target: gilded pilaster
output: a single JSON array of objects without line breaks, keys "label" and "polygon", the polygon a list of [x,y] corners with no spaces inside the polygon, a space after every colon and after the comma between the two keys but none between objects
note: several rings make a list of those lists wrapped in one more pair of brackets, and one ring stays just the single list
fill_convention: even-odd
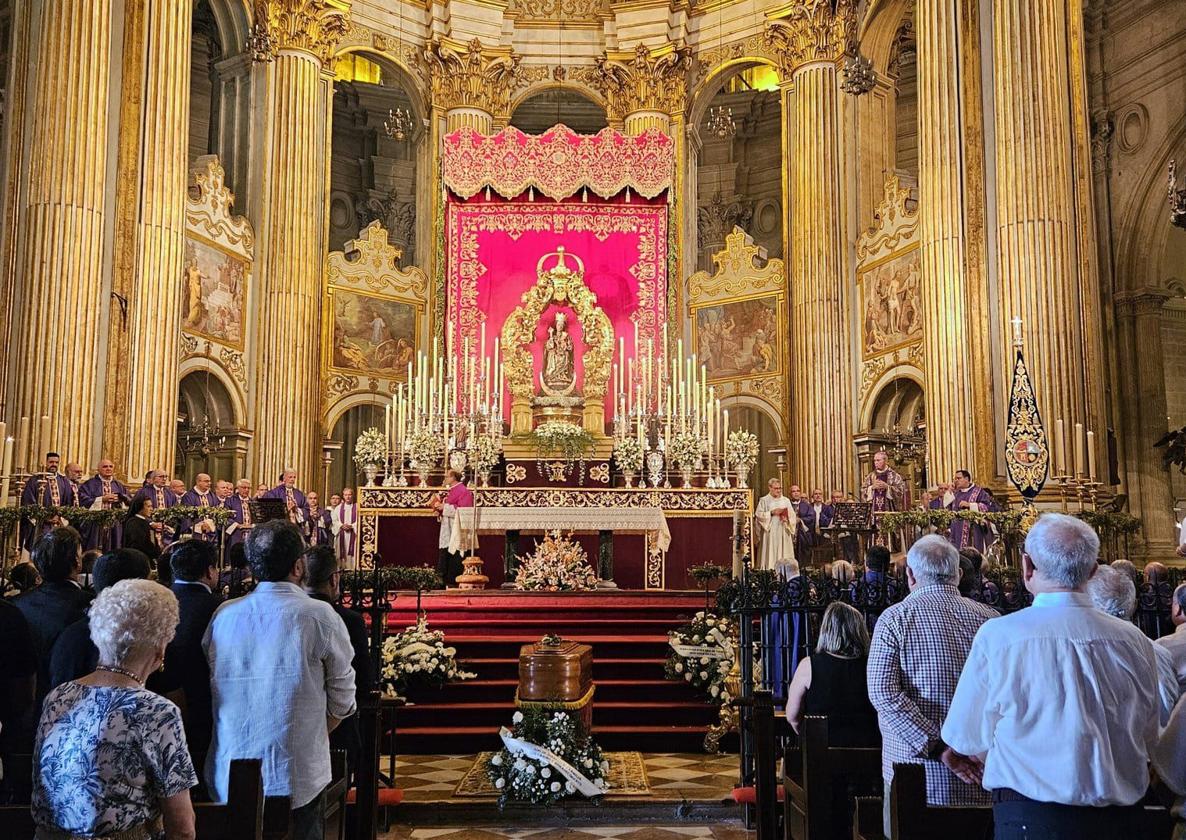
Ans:
[{"label": "gilded pilaster", "polygon": [[432,103],[445,114],[447,133],[466,127],[483,134],[493,134],[494,118],[509,119],[511,96],[522,80],[521,57],[509,48],[485,48],[477,37],[464,44],[445,38],[439,38],[429,43],[419,57],[431,80]]},{"label": "gilded pilaster", "polygon": [[815,0],[793,7],[787,18],[771,22],[766,37],[780,49],[784,71],[791,75],[794,93],[790,140],[790,214],[793,221],[789,256],[791,328],[791,477],[809,487],[842,488],[855,484],[855,459],[852,451],[854,380],[852,356],[852,284],[844,225],[846,196],[842,178],[844,149],[838,66],[852,46],[856,18],[848,0]]},{"label": "gilded pilaster", "polygon": [[95,423],[96,377],[102,346],[100,331],[72,320],[80,313],[95,313],[102,306],[104,205],[106,183],[111,19],[111,0],[46,0],[34,33],[38,56],[70,57],[70,72],[65,76],[47,71],[35,74],[29,135],[37,140],[28,150],[29,179],[23,216],[20,309],[18,318],[15,416],[49,417],[48,440],[36,439],[37,450],[55,447],[67,458],[90,462]]},{"label": "gilded pilaster", "polygon": [[970,311],[967,290],[970,281],[964,231],[965,213],[962,91],[959,83],[962,73],[952,71],[964,62],[958,44],[958,0],[918,0],[916,11],[919,129],[919,186],[920,264],[924,343],[924,383],[928,425],[935,433],[928,438],[930,481],[946,480],[958,469],[977,469],[971,461],[974,452],[976,392],[972,385],[971,367],[970,318],[979,316]]},{"label": "gilded pilaster", "polygon": [[609,121],[622,121],[625,134],[639,134],[653,127],[665,133],[670,132],[673,116],[683,113],[686,106],[688,73],[691,68],[691,52],[689,47],[673,43],[654,49],[640,43],[632,52],[608,51],[597,59],[592,78],[593,84],[607,97]]},{"label": "gilded pilaster", "polygon": [[1087,381],[1088,374],[1099,371],[1098,343],[1090,338],[1097,326],[1085,322],[1096,307],[1085,298],[1098,293],[1093,264],[1083,264],[1077,251],[1083,210],[1076,197],[1075,154],[1079,121],[1073,112],[1086,106],[1071,78],[1068,5],[1060,0],[997,0],[994,5],[993,37],[999,286],[997,352],[1003,363],[1010,346],[1010,318],[1022,317],[1028,358],[1042,415],[1050,424],[1059,418],[1101,430],[1100,417],[1088,408],[1087,393],[1103,383]]},{"label": "gilded pilaster", "polygon": [[[103,449],[117,458],[129,476],[138,476],[153,468],[170,468],[175,458],[176,420],[171,411],[146,411],[145,406],[162,405],[162,395],[172,395],[177,390],[180,329],[180,296],[185,244],[185,203],[187,178],[191,20],[188,7],[173,0],[148,0],[144,19],[146,48],[141,106],[136,118],[141,121],[138,189],[130,190],[124,199],[136,201],[135,243],[124,352],[117,356],[121,367],[119,379],[126,428],[119,443],[106,436]],[[113,321],[113,331],[126,332],[118,318]]]},{"label": "gilded pilaster", "polygon": [[261,481],[274,481],[286,467],[293,467],[307,484],[317,478],[319,431],[320,313],[326,218],[327,121],[329,84],[322,71],[346,25],[347,4],[334,0],[269,0],[256,4],[256,59],[268,61],[266,83],[265,168],[262,186],[261,221],[262,235],[258,243],[260,305],[256,368],[256,415],[254,474]]}]

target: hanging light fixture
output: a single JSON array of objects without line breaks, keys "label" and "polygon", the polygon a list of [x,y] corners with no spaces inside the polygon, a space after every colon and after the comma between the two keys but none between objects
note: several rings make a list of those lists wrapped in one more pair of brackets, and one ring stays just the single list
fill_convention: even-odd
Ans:
[{"label": "hanging light fixture", "polygon": [[1186,229],[1186,184],[1178,184],[1175,160],[1170,160],[1168,168],[1168,180],[1167,189],[1170,206],[1171,224]]},{"label": "hanging light fixture", "polygon": [[[736,123],[733,117],[731,106],[721,105],[710,107],[706,127],[709,133],[723,140],[733,137],[736,133],[737,129]],[[718,54],[723,54],[723,3],[718,9]]]},{"label": "hanging light fixture", "polygon": [[190,427],[198,434],[189,436],[184,447],[185,451],[206,457],[216,450],[222,449],[226,443],[226,435],[217,435],[217,430],[210,425],[209,409],[211,403],[210,382],[209,384],[210,373],[207,369],[205,376],[203,418],[200,427]]},{"label": "hanging light fixture", "polygon": [[[389,109],[388,118],[383,122],[387,137],[403,143],[411,133],[412,125],[412,115],[409,108],[396,107]],[[399,14],[399,20],[398,43],[396,55],[402,57],[403,53],[402,42],[402,32],[403,14],[402,9]]]}]

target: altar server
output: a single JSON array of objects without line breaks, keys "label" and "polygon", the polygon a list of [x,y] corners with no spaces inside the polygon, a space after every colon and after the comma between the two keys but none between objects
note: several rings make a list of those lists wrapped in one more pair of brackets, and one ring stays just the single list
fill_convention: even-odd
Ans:
[{"label": "altar server", "polygon": [[309,511],[306,497],[304,493],[296,487],[297,475],[296,470],[286,469],[279,478],[281,483],[264,494],[261,498],[280,499],[285,501],[289,517],[289,521],[304,533],[306,524],[309,519]]},{"label": "altar server", "polygon": [[357,569],[358,551],[358,507],[354,499],[354,490],[348,487],[343,489],[339,503],[329,510],[334,549],[339,561],[340,567],[344,569]]},{"label": "altar server", "polygon": [[799,573],[795,557],[795,536],[801,524],[795,506],[782,492],[782,483],[777,477],[768,481],[768,494],[760,499],[755,514],[756,534],[760,539],[754,568],[776,570],[789,577]]},{"label": "altar server", "polygon": [[[951,501],[946,504],[947,509],[958,512],[964,510],[982,513],[995,512],[1000,509],[989,492],[973,483],[967,470],[957,470],[953,478]],[[952,522],[950,528],[950,541],[958,548],[972,546],[982,553],[996,540],[991,527],[957,519]]]},{"label": "altar server", "polygon": [[[95,476],[79,485],[78,502],[81,507],[96,511],[102,510],[125,509],[131,505],[131,496],[127,489],[114,476],[115,464],[110,459],[101,459],[97,466]],[[117,524],[110,527],[88,526],[83,534],[86,549],[99,549],[106,552],[113,550],[115,546],[121,544],[119,538],[121,530]]]},{"label": "altar server", "polygon": [[[55,452],[46,452],[44,472],[29,477],[21,496],[22,507],[41,506],[75,506],[77,502],[72,484],[67,478],[59,473],[60,455]],[[58,522],[57,518],[44,522],[40,522],[27,517],[21,520],[21,534],[22,546],[27,550],[31,551],[34,544],[41,535],[52,529]]]},{"label": "altar server", "polygon": [[[212,489],[212,480],[210,475],[203,473],[196,475],[194,487],[182,495],[180,502],[182,506],[197,507],[215,507],[219,505],[220,501]],[[213,520],[208,518],[192,523],[186,521],[186,527],[194,538],[207,542],[215,542],[217,538],[217,530]]]}]

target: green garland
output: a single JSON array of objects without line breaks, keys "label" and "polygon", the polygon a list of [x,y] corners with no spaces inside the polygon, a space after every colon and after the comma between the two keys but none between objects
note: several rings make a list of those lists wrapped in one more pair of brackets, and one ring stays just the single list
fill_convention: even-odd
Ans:
[{"label": "green garland", "polygon": [[713,564],[705,564],[691,567],[689,573],[693,579],[702,585],[708,583],[731,576],[731,570],[724,566]]},{"label": "green garland", "polygon": [[169,508],[158,509],[154,512],[152,517],[154,521],[161,522],[173,526],[182,520],[197,521],[208,519],[213,521],[219,527],[223,526],[233,519],[233,511],[227,508],[200,506],[186,506],[179,505]]},{"label": "green garland", "polygon": [[1142,523],[1140,519],[1125,512],[1085,510],[1074,515],[1087,523],[1096,531],[1102,539],[1119,536],[1127,536],[1135,534],[1140,530]]},{"label": "green garland", "polygon": [[[1028,529],[1025,512],[1020,510],[990,513],[964,510],[954,511],[943,509],[916,509],[907,511],[886,513],[879,517],[879,526],[882,533],[891,533],[905,527],[932,528],[942,531],[949,529],[954,521],[959,520],[983,526],[994,526],[1001,535],[1007,537],[1024,536]],[[1127,513],[1119,512],[1084,510],[1073,514],[1091,526],[1103,538],[1136,534],[1141,529],[1141,520]]]},{"label": "green garland", "polygon": [[[385,591],[411,590],[418,591],[439,590],[445,588],[440,576],[433,568],[421,567],[384,566],[379,569],[379,586]],[[375,582],[375,574],[373,570],[348,570],[341,573],[341,588],[348,591],[372,588]]]},{"label": "green garland", "polygon": [[73,528],[102,527],[110,527],[122,519],[124,511],[115,509],[95,510],[73,506],[56,506],[28,505],[28,506],[0,508],[0,530],[11,531],[21,519],[28,519],[42,524],[57,517],[64,518]]}]

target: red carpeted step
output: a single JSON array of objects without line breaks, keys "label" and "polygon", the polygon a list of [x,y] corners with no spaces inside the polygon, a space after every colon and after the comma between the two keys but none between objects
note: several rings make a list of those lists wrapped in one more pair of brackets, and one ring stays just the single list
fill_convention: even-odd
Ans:
[{"label": "red carpeted step", "polygon": [[[593,718],[595,727],[638,725],[645,721],[661,721],[665,727],[694,726],[705,727],[716,718],[715,710],[705,704],[686,701],[665,702],[657,701],[638,702],[634,701],[594,701]],[[503,702],[474,702],[458,703],[433,701],[429,703],[412,705],[401,708],[397,715],[397,731],[406,736],[425,727],[435,727],[446,721],[455,721],[470,726],[486,725],[495,729],[502,725],[509,725],[515,707],[509,698]]]}]

